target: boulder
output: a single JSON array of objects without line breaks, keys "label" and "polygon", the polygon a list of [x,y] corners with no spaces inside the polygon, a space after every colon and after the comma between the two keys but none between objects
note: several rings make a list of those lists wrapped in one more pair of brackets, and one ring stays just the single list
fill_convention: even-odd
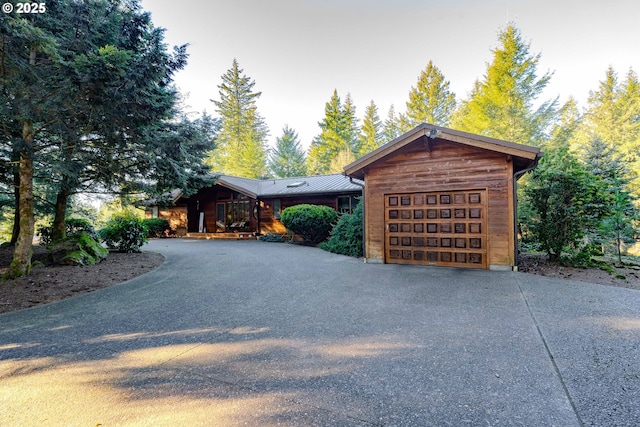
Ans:
[{"label": "boulder", "polygon": [[52,264],[81,266],[94,264],[104,259],[108,254],[108,250],[103,247],[86,233],[82,232],[68,237],[49,246],[49,260]]}]

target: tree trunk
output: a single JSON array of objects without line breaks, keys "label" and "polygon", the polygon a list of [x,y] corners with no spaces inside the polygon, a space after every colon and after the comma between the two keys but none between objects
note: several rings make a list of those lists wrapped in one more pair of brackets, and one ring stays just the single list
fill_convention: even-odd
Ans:
[{"label": "tree trunk", "polygon": [[[15,247],[17,243],[18,238],[19,234],[19,223],[20,219],[19,206],[19,187],[20,181],[19,172],[19,168],[15,166],[11,166],[14,170],[13,174],[14,196],[14,219],[12,232],[10,244]],[[19,164],[20,154],[14,146],[13,152],[11,158],[12,164]]]},{"label": "tree trunk", "polygon": [[16,171],[14,182],[14,196],[15,202],[13,227],[12,232],[10,244],[14,247],[17,243],[19,235],[20,221],[19,196],[20,196],[19,185],[19,175]]},{"label": "tree trunk", "polygon": [[69,194],[68,190],[60,190],[57,194],[56,199],[55,210],[55,214],[52,226],[52,243],[63,239],[66,237],[66,213],[68,204]]},{"label": "tree trunk", "polygon": [[13,260],[6,274],[7,278],[17,278],[29,274],[31,266],[32,248],[32,244],[34,233],[34,213],[33,178],[33,128],[31,122],[25,121],[23,124],[23,138],[24,146],[20,153],[19,168],[19,197],[18,201],[19,211],[19,233],[14,252]]}]

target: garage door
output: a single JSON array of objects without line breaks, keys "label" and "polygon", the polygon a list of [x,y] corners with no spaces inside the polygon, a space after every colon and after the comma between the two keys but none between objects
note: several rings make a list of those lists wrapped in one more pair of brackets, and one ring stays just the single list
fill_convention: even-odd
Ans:
[{"label": "garage door", "polygon": [[439,192],[385,195],[385,258],[387,263],[414,264],[476,268],[487,268],[486,209],[486,190],[471,190],[465,191]]}]

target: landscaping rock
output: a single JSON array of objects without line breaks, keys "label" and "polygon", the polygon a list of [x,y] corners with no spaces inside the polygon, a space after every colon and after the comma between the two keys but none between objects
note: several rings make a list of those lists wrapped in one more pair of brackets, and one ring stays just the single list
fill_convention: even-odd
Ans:
[{"label": "landscaping rock", "polygon": [[108,250],[104,248],[87,233],[79,233],[70,236],[61,241],[55,243],[49,246],[49,261],[53,264],[82,266],[91,265],[101,261],[108,256]]}]

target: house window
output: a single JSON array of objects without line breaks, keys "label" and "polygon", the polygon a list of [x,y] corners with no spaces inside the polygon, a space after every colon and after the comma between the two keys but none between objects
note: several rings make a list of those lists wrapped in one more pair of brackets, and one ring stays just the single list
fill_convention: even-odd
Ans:
[{"label": "house window", "polygon": [[281,211],[281,203],[280,199],[274,199],[272,203],[273,211],[273,218],[276,219],[280,219]]},{"label": "house window", "polygon": [[359,202],[359,198],[355,196],[338,196],[338,209],[337,209],[339,213],[347,213],[351,214]]},{"label": "house window", "polygon": [[226,223],[228,231],[246,231],[250,229],[250,200],[245,200],[237,201],[233,201],[227,202],[226,213],[227,218]]},{"label": "house window", "polygon": [[152,218],[158,218],[159,216],[159,210],[158,206],[153,206],[152,209]]}]

